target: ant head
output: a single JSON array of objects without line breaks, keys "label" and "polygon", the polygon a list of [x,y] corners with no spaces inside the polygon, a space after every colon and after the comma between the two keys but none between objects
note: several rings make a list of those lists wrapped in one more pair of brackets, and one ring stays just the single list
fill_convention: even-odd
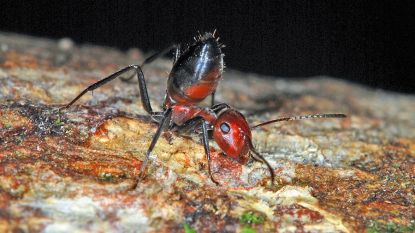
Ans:
[{"label": "ant head", "polygon": [[214,128],[213,135],[214,139],[223,152],[227,155],[237,160],[242,162],[243,157],[248,154],[249,150],[250,150],[251,138],[252,137],[250,128],[246,120],[243,115],[239,112],[232,109],[228,109],[221,113],[220,113],[217,119],[214,124]]},{"label": "ant head", "polygon": [[269,170],[271,178],[271,182],[273,185],[274,178],[274,174],[272,168],[269,164],[254,148],[251,140],[252,138],[251,130],[246,120],[243,115],[239,112],[232,109],[228,109],[220,113],[217,119],[214,124],[214,130],[213,135],[214,139],[224,153],[229,156],[241,163],[245,163],[250,155],[254,160],[262,162],[266,164]]}]

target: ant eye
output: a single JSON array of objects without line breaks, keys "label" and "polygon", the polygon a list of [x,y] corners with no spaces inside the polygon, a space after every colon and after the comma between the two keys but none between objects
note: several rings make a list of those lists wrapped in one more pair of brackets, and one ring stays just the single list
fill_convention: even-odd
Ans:
[{"label": "ant eye", "polygon": [[224,133],[229,133],[230,129],[230,126],[226,123],[222,123],[220,126],[221,131]]}]

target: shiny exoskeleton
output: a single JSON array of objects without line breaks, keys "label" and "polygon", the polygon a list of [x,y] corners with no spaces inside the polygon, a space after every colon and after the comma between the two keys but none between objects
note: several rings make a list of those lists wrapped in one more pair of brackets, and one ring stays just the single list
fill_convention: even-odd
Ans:
[{"label": "shiny exoskeleton", "polygon": [[166,98],[164,107],[167,108],[174,104],[182,104],[189,105],[196,104],[204,100],[208,96],[214,93],[219,82],[224,68],[223,56],[224,56],[221,50],[222,45],[216,39],[213,34],[207,33],[206,34],[197,38],[195,43],[189,47],[186,51],[178,56],[170,73],[168,80]]}]

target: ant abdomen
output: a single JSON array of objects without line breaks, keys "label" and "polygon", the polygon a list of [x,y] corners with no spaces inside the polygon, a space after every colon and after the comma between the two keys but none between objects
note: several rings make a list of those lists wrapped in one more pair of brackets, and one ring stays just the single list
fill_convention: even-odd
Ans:
[{"label": "ant abdomen", "polygon": [[167,92],[168,103],[187,103],[199,103],[215,91],[221,78],[224,66],[223,57],[224,56],[221,50],[222,46],[215,37],[213,33],[205,33],[203,36],[199,36],[194,43],[185,50],[178,58],[173,67],[169,76]]}]

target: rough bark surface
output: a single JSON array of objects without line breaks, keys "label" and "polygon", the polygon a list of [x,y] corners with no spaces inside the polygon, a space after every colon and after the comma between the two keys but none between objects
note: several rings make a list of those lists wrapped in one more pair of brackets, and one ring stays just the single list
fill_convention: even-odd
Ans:
[{"label": "rough bark surface", "polygon": [[[271,188],[267,168],[262,164],[250,161],[244,166],[223,156],[212,141],[213,171],[221,186],[217,186],[209,180],[204,152],[197,134],[189,136],[165,134],[158,143],[151,158],[146,178],[133,189],[145,152],[157,127],[142,108],[136,80],[129,82],[115,81],[85,96],[70,109],[58,111],[59,107],[71,100],[87,86],[129,64],[140,64],[145,56],[137,49],[122,52],[109,48],[88,45],[78,46],[67,40],[55,41],[2,33],[0,37],[0,232],[195,232],[274,232],[276,228],[280,232],[410,232],[415,230],[415,96],[377,91],[327,77],[318,77],[305,80],[272,79],[255,75],[226,70],[217,93],[218,101],[227,103],[244,113],[251,125],[282,116],[318,113],[346,113],[349,117],[345,119],[312,120],[274,124],[253,131],[254,146],[270,163],[276,173],[276,183]],[[160,59],[145,68],[145,74],[153,107],[158,107],[162,103],[171,61]]]}]

